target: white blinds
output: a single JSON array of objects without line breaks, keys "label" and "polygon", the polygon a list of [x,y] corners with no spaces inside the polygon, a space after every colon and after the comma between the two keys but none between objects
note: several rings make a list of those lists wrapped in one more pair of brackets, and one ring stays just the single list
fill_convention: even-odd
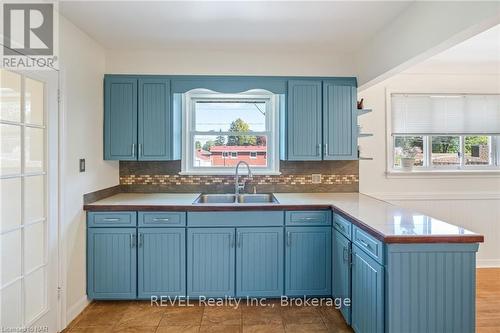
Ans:
[{"label": "white blinds", "polygon": [[462,134],[488,134],[493,135],[500,134],[500,95],[441,95],[405,94],[391,94],[392,135],[417,134],[423,135]]}]

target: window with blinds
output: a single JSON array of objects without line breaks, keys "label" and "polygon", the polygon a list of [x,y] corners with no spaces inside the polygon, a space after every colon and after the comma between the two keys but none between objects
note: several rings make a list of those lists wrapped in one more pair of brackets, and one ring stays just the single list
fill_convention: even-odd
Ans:
[{"label": "window with blinds", "polygon": [[396,169],[402,167],[402,159],[413,159],[414,169],[485,169],[498,168],[499,163],[500,111],[500,94],[479,95],[467,94],[432,95],[428,94],[391,94],[391,104],[390,127],[393,146],[392,167]]}]

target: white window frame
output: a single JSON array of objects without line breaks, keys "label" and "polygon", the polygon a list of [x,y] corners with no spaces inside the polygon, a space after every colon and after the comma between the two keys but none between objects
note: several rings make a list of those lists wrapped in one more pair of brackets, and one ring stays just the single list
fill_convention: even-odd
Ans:
[{"label": "white window frame", "polygon": [[[394,166],[394,162],[395,136],[392,135],[392,94],[416,94],[441,95],[458,94],[455,92],[442,92],[436,93],[408,91],[394,91],[390,89],[386,89],[386,175],[405,175],[434,174],[438,175],[449,174],[453,175],[460,174],[468,175],[473,174],[481,175],[489,173],[500,174],[500,136],[495,136],[483,134],[476,134],[480,136],[487,136],[491,137],[489,146],[490,152],[490,165],[465,165],[464,150],[464,137],[469,136],[474,136],[474,134],[450,134],[445,136],[458,136],[460,140],[460,164],[447,166],[432,165],[432,137],[441,135],[417,134],[408,134],[408,136],[423,136],[424,157],[423,166],[414,166],[412,170],[405,170],[402,168]],[[465,93],[457,93],[463,95]],[[474,94],[481,95],[480,93]]]},{"label": "white window frame", "polygon": [[[244,100],[248,101],[265,102],[266,108],[266,130],[262,132],[252,132],[252,135],[261,136],[266,136],[267,152],[268,160],[267,167],[252,167],[252,174],[275,175],[279,175],[279,97],[271,92],[259,89],[240,93],[232,94],[219,93],[204,89],[196,89],[183,94],[182,102],[183,136],[182,155],[181,170],[180,174],[187,175],[230,175],[234,174],[234,167],[217,167],[195,166],[193,159],[194,155],[192,150],[194,146],[194,137],[197,135],[248,135],[248,133],[243,133],[212,131],[196,131],[195,126],[195,104],[199,101],[219,101],[223,102]],[[231,153],[229,153],[229,158],[234,159]]]}]

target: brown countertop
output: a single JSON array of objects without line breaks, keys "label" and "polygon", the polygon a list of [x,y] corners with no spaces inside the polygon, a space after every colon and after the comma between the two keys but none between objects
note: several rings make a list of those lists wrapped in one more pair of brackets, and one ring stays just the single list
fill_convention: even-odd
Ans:
[{"label": "brown countertop", "polygon": [[93,211],[224,211],[277,210],[331,209],[350,220],[351,222],[385,243],[475,243],[484,241],[484,236],[426,215],[393,205],[366,195],[355,193],[274,193],[279,203],[253,204],[192,204],[200,193],[120,193],[84,206],[84,210]]}]

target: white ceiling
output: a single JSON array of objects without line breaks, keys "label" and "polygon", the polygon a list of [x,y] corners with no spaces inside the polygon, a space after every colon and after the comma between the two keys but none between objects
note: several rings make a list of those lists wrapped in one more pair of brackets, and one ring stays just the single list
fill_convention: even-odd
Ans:
[{"label": "white ceiling", "polygon": [[411,73],[459,73],[482,74],[500,73],[500,24],[448,49],[415,66],[405,71]]},{"label": "white ceiling", "polygon": [[102,2],[64,1],[59,4],[62,14],[107,49],[114,50],[162,50],[178,48],[242,49],[273,48],[283,50],[293,49],[324,50],[346,53],[357,51],[382,28],[388,24],[411,4],[411,2],[381,2],[377,1],[359,2],[350,1],[338,2],[317,2],[307,1],[245,2],[239,1],[227,2],[191,2],[134,2],[126,1]]}]

